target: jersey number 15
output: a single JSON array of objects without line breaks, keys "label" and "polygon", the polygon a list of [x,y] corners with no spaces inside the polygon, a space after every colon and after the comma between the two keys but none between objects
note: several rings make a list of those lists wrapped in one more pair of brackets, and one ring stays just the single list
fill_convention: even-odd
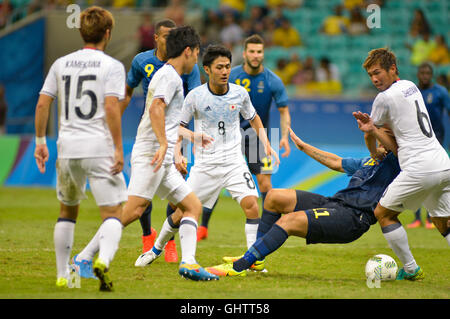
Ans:
[{"label": "jersey number 15", "polygon": [[[82,113],[80,106],[75,106],[75,112],[78,117],[85,120],[91,119],[95,114],[97,110],[97,97],[95,93],[91,90],[82,90],[83,82],[86,81],[96,81],[96,75],[84,75],[78,77],[77,87],[76,94],[76,99],[80,99],[82,96],[87,95],[91,100],[91,108],[88,114]],[[69,118],[69,105],[70,95],[71,75],[64,75],[61,79],[65,82],[64,93],[64,107],[65,117],[67,121]]]}]

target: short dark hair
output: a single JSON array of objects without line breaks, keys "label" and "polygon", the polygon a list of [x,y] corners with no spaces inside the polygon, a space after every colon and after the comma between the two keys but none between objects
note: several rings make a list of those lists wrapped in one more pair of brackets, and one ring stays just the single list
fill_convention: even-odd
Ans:
[{"label": "short dark hair", "polygon": [[231,64],[232,59],[232,55],[230,50],[224,46],[219,44],[212,44],[207,47],[202,60],[203,66],[208,66],[209,68],[216,58],[223,56],[229,59]]},{"label": "short dark hair", "polygon": [[173,20],[169,19],[163,19],[165,20],[158,21],[155,26],[155,33],[158,34],[159,34],[160,28],[163,27],[170,28],[174,28],[176,27],[176,23]]},{"label": "short dark hair", "polygon": [[261,36],[257,34],[253,34],[245,39],[244,44],[244,50],[246,49],[248,44],[263,44],[264,46],[264,41],[262,37]]},{"label": "short dark hair", "polygon": [[181,55],[183,51],[184,51],[186,47],[190,47],[192,49],[200,47],[200,38],[198,34],[195,29],[190,26],[181,26],[170,30],[168,37],[167,35],[166,43],[167,59],[175,58]]},{"label": "short dark hair", "polygon": [[424,68],[428,68],[431,72],[433,75],[433,68],[431,64],[427,62],[424,62],[420,64],[418,68],[418,70],[420,70]]}]

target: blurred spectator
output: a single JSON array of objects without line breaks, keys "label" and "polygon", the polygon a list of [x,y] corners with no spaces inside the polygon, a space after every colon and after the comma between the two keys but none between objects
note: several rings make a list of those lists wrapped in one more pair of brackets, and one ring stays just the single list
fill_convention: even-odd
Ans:
[{"label": "blurred spectator", "polygon": [[207,38],[210,43],[219,43],[220,41],[220,33],[222,29],[221,22],[222,24],[221,19],[218,13],[214,10],[208,10],[206,15],[204,15],[203,22],[203,27],[205,34],[205,38]]},{"label": "blurred spectator", "polygon": [[273,39],[273,44],[287,48],[295,46],[299,46],[302,45],[301,38],[299,32],[292,26],[290,22],[286,17],[281,20],[281,25],[274,30],[273,36],[272,41]]},{"label": "blurred spectator", "polygon": [[416,9],[415,11],[414,9],[414,14],[413,19],[410,25],[409,35],[413,38],[415,38],[426,33],[431,34],[431,30],[430,25],[424,13],[421,9]]},{"label": "blurred spectator", "polygon": [[185,24],[185,17],[186,7],[184,3],[184,0],[170,0],[168,5],[166,8],[164,13],[166,18],[173,20],[177,26],[181,26]]},{"label": "blurred spectator", "polygon": [[356,35],[365,34],[369,32],[369,29],[367,25],[366,18],[362,15],[361,10],[359,7],[353,7],[350,11],[350,18],[348,28],[348,33],[351,35]]},{"label": "blurred spectator", "polygon": [[267,0],[267,6],[272,9],[275,8],[280,7],[284,7],[290,9],[296,9],[302,6],[304,1],[305,0]]},{"label": "blurred spectator", "polygon": [[303,61],[301,69],[293,76],[292,80],[292,84],[294,84],[298,86],[303,86],[307,84],[315,81],[315,76],[316,72],[315,69],[315,65],[313,57],[309,56]]},{"label": "blurred spectator", "polygon": [[344,0],[343,3],[344,8],[350,12],[354,9],[357,8],[362,8],[364,5],[364,0]]},{"label": "blurred spectator", "polygon": [[139,52],[142,52],[153,49],[155,46],[155,41],[154,36],[155,34],[155,30],[151,20],[151,17],[149,13],[144,13],[143,16],[143,21],[141,25],[139,27],[137,32],[137,36],[139,40],[140,47]]},{"label": "blurred spectator", "polygon": [[133,7],[135,4],[135,0],[113,0],[112,5],[114,8],[118,8]]},{"label": "blurred spectator", "polygon": [[232,12],[235,17],[236,18],[240,18],[243,13],[246,7],[246,1],[244,0],[221,0],[220,3],[220,11],[225,12]]},{"label": "blurred spectator", "polygon": [[[264,46],[266,48],[273,46],[273,37],[276,27],[275,21],[269,16],[265,16],[267,17],[264,17],[264,22],[262,30],[260,30],[261,33],[265,43]],[[257,31],[255,33],[261,34]]]},{"label": "blurred spectator", "polygon": [[428,58],[429,61],[432,62],[437,65],[443,65],[450,64],[450,55],[449,50],[444,37],[443,35],[436,35],[435,40],[436,46],[431,52]]},{"label": "blurred spectator", "polygon": [[0,84],[0,135],[6,133],[6,125],[7,109],[7,105],[5,95],[5,91],[4,86]]},{"label": "blurred spectator", "polygon": [[2,4],[1,2],[0,5],[0,28],[1,28],[5,27],[12,13],[13,9],[13,8],[9,0],[3,0]]},{"label": "blurred spectator", "polygon": [[300,71],[301,67],[302,66],[300,61],[298,55],[294,54],[293,55],[290,60],[282,58],[277,61],[277,66],[274,70],[274,73],[277,74],[285,85],[291,84],[292,82],[293,77]]},{"label": "blurred spectator", "polygon": [[427,61],[430,54],[436,46],[436,42],[431,39],[429,32],[425,31],[421,37],[415,41],[411,47],[407,46],[411,49],[411,55],[410,60],[413,65],[417,66],[426,61]]},{"label": "blurred spectator", "polygon": [[223,21],[224,25],[220,33],[220,39],[222,43],[226,46],[230,48],[234,45],[240,43],[243,39],[244,34],[242,29],[235,19],[234,15],[230,12],[225,12]]},{"label": "blurred spectator", "polygon": [[447,89],[447,91],[450,91],[450,81],[447,75],[445,74],[439,74],[436,79],[436,82],[441,85]]},{"label": "blurred spectator", "polygon": [[319,92],[327,94],[337,94],[341,92],[342,88],[342,84],[341,84],[339,71],[337,66],[330,61],[326,56],[320,59],[320,64],[316,71],[316,80],[318,84],[317,88]]},{"label": "blurred spectator", "polygon": [[321,28],[321,32],[322,32],[328,35],[339,35],[347,32],[350,22],[348,18],[343,15],[343,9],[341,5],[337,5],[334,10],[334,15],[329,16],[325,19]]}]

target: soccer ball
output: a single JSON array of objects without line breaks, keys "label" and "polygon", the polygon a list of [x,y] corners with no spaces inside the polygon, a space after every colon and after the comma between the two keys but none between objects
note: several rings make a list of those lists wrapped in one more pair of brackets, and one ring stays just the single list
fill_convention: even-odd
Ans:
[{"label": "soccer ball", "polygon": [[383,254],[377,254],[369,259],[365,267],[365,273],[367,279],[376,280],[386,281],[395,280],[398,268],[397,264],[393,258],[387,255]]}]

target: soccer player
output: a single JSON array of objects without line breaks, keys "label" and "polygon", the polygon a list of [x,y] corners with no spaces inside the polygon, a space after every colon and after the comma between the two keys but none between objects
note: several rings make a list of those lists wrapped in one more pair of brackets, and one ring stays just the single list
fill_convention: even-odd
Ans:
[{"label": "soccer player", "polygon": [[[290,149],[288,137],[288,130],[291,122],[288,105],[288,96],[285,88],[280,78],[274,73],[263,65],[264,55],[264,40],[258,35],[253,35],[244,40],[244,48],[243,55],[244,61],[243,65],[234,67],[231,71],[229,82],[243,86],[246,89],[255,108],[265,128],[269,128],[269,122],[270,108],[273,101],[280,113],[280,118],[281,138],[279,143],[280,149],[284,147],[285,151],[281,157],[287,157],[290,153]],[[250,172],[255,175],[261,195],[262,201],[262,207],[264,207],[264,200],[267,193],[272,187],[271,176],[273,169],[271,161],[264,153],[264,147],[247,120],[241,118],[241,127],[244,131],[242,146],[245,157],[246,156]],[[211,213],[204,209],[202,219],[202,226],[199,227],[199,239],[203,237],[207,236],[207,227]]]},{"label": "soccer player", "polygon": [[[166,38],[170,30],[176,27],[175,22],[169,19],[165,19],[156,23],[155,28],[155,38],[156,48],[137,54],[134,58],[127,76],[126,87],[126,98],[121,104],[122,114],[130,102],[134,90],[141,82],[145,98],[147,96],[148,86],[155,73],[167,62],[166,49]],[[143,247],[141,252],[146,252],[153,247],[156,236],[156,232],[151,226],[151,218],[152,204],[150,204],[140,218],[140,223],[143,231],[142,240]],[[183,81],[184,94],[201,84],[200,73],[197,65],[195,65],[192,71],[188,74],[183,74],[181,77]],[[172,238],[167,244],[165,248],[165,260],[168,262],[178,262],[178,258],[175,241]],[[174,212],[174,206],[168,203],[166,211],[168,216]]]},{"label": "soccer player", "polygon": [[[432,81],[433,73],[433,68],[429,63],[425,62],[419,66],[417,75],[418,81],[418,87],[421,93],[425,103],[435,135],[441,145],[444,145],[445,130],[445,126],[443,121],[444,117],[444,110],[450,113],[450,100],[448,92],[444,87]],[[420,207],[415,214],[415,220],[406,227],[410,228],[416,228],[422,225],[420,213]],[[429,229],[434,228],[434,226],[428,213],[427,216],[425,227]]]},{"label": "soccer player", "polygon": [[145,111],[139,125],[135,143],[133,147],[131,159],[131,175],[128,190],[128,201],[124,208],[121,222],[126,226],[140,217],[152,200],[155,195],[167,199],[178,207],[182,213],[179,229],[182,254],[182,258],[179,268],[179,274],[186,278],[194,280],[213,280],[219,278],[207,272],[195,260],[197,221],[201,213],[201,203],[182,176],[175,167],[174,158],[175,145],[179,139],[179,132],[180,114],[184,99],[181,75],[191,73],[197,61],[200,45],[200,39],[195,30],[189,26],[171,29],[166,39],[167,63],[156,72],[149,85],[146,101]]},{"label": "soccer player", "polygon": [[262,218],[258,229],[259,237],[253,246],[239,259],[228,260],[223,264],[205,268],[210,272],[220,276],[246,276],[246,269],[253,269],[258,260],[263,260],[268,255],[282,246],[289,236],[294,236],[306,238],[306,244],[325,243],[349,243],[361,237],[371,226],[377,222],[373,212],[379,200],[387,187],[401,171],[395,154],[395,141],[391,138],[388,145],[393,148],[394,152],[387,152],[383,146],[378,147],[378,153],[385,157],[378,163],[370,157],[360,159],[346,158],[321,150],[303,141],[291,130],[290,135],[292,140],[299,149],[312,158],[331,169],[352,176],[347,187],[330,197],[299,190],[287,189],[271,189],[266,197],[265,206],[266,216]]},{"label": "soccer player", "polygon": [[58,97],[59,107],[58,158],[56,163],[57,173],[57,197],[60,202],[60,214],[54,229],[54,237],[57,271],[56,286],[67,287],[69,278],[69,261],[73,242],[75,225],[78,214],[80,201],[85,198],[86,180],[88,179],[103,221],[96,235],[99,239],[99,256],[93,266],[95,274],[100,280],[100,291],[111,291],[113,287],[108,271],[119,244],[122,231],[121,219],[122,208],[121,203],[127,200],[125,180],[122,171],[124,161],[121,131],[121,118],[119,102],[125,96],[125,69],[123,64],[103,52],[110,40],[114,21],[112,13],[95,5],[83,11],[80,16],[80,32],[85,44],[83,48],[56,60],[51,67],[44,84],[36,108],[35,122],[36,132],[36,141],[35,156],[37,165],[41,173],[45,172],[45,166],[49,155],[45,137],[50,107],[54,99]]},{"label": "soccer player", "polygon": [[375,215],[380,225],[384,236],[395,253],[403,264],[403,268],[399,271],[397,280],[402,278],[416,280],[424,278],[423,270],[418,266],[410,250],[407,235],[398,218],[399,214],[406,209],[416,210],[422,203],[429,213],[435,226],[450,245],[450,231],[447,223],[450,216],[450,160],[446,152],[437,139],[430,122],[430,118],[421,93],[413,82],[399,79],[396,58],[393,52],[383,48],[371,50],[363,65],[375,87],[380,91],[373,102],[371,115],[359,112],[353,113],[361,130],[365,133],[366,144],[371,154],[375,153],[376,140],[382,141],[385,137],[383,132],[378,128],[384,125],[390,127],[398,144],[398,156],[401,169],[400,173],[390,185],[375,210]]},{"label": "soccer player", "polygon": [[[212,45],[207,48],[203,58],[203,67],[208,76],[208,82],[193,90],[187,95],[182,109],[181,124],[186,127],[193,115],[196,134],[205,134],[212,137],[215,141],[207,148],[195,149],[195,163],[191,170],[187,182],[206,208],[212,208],[223,188],[227,189],[231,195],[241,206],[246,216],[245,231],[248,249],[255,241],[259,222],[258,193],[254,182],[242,153],[241,146],[240,115],[249,122],[260,138],[268,157],[274,156],[278,165],[279,160],[276,153],[271,147],[260,119],[251,103],[248,93],[243,87],[228,82],[231,69],[231,52],[222,45]],[[163,228],[152,249],[149,253],[141,255],[135,263],[139,266],[146,266],[159,257],[162,249],[166,243],[165,239],[176,231],[174,225],[178,225],[181,215],[178,209],[175,214],[169,217],[166,224],[173,227]]]}]

